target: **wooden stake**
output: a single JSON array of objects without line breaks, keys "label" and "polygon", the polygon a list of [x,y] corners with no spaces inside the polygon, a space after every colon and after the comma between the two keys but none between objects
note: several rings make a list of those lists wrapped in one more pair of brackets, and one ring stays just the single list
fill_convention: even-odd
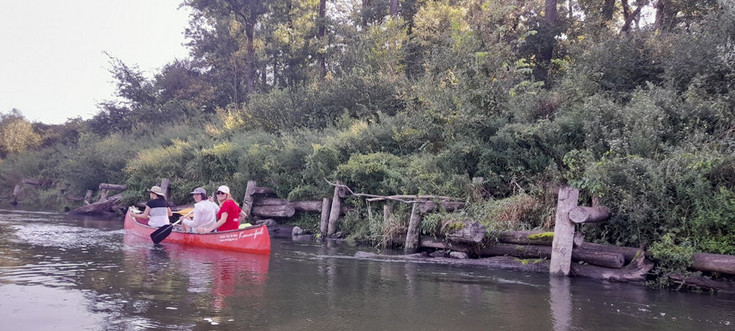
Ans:
[{"label": "wooden stake", "polygon": [[408,228],[407,232],[406,239],[404,246],[404,254],[412,254],[416,252],[418,247],[419,241],[419,235],[421,219],[418,208],[417,203],[413,203],[413,205]]},{"label": "wooden stake", "polygon": [[328,198],[323,198],[322,203],[321,212],[320,227],[320,231],[322,235],[326,234],[328,229],[328,225],[330,212],[330,199]]},{"label": "wooden stake", "polygon": [[552,243],[552,248],[550,270],[550,275],[569,275],[571,265],[574,234],[574,224],[569,219],[569,211],[578,205],[579,189],[568,187],[562,187],[559,191],[555,222],[554,237]]}]

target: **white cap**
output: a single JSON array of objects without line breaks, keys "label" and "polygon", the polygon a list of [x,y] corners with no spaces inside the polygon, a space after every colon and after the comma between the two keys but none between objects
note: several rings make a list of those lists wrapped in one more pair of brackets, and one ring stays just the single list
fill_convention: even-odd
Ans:
[{"label": "white cap", "polygon": [[222,192],[228,194],[230,193],[230,190],[228,186],[223,185],[221,186],[217,189],[218,192]]}]

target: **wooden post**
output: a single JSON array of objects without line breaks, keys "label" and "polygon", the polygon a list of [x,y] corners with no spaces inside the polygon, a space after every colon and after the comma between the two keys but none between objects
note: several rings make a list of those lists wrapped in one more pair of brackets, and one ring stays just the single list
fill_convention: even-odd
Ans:
[{"label": "wooden post", "polygon": [[169,179],[165,178],[163,178],[160,186],[164,194],[165,199],[168,201],[170,196],[169,191],[170,182]]},{"label": "wooden post", "polygon": [[320,231],[322,235],[326,235],[328,229],[328,225],[330,212],[330,199],[328,198],[323,198],[322,203],[321,212],[320,227]]},{"label": "wooden post", "polygon": [[420,229],[421,217],[419,211],[417,207],[417,203],[413,203],[409,224],[407,231],[406,240],[404,246],[404,254],[412,254],[416,252],[418,247],[419,241],[419,233]]},{"label": "wooden post", "polygon": [[103,189],[101,190],[100,199],[97,201],[102,201],[106,200],[109,192],[108,189]]},{"label": "wooden post", "polygon": [[392,212],[391,206],[390,205],[386,203],[383,208],[383,212],[384,224],[388,224],[390,216]]},{"label": "wooden post", "polygon": [[336,231],[337,224],[339,217],[341,204],[340,197],[340,192],[341,188],[339,186],[335,186],[332,202],[329,218],[328,224],[328,228],[327,235],[333,235]]},{"label": "wooden post", "polygon": [[579,189],[568,187],[563,187],[559,189],[554,232],[554,237],[552,243],[552,249],[550,267],[550,275],[569,275],[571,266],[574,232],[574,224],[569,219],[569,211],[578,205]]},{"label": "wooden post", "polygon": [[13,200],[12,204],[15,205],[19,204],[18,203],[18,196],[22,189],[22,185],[21,184],[17,184],[14,186],[13,195]]},{"label": "wooden post", "polygon": [[86,205],[90,204],[91,199],[93,192],[92,190],[87,190],[85,196],[84,200],[84,204]]},{"label": "wooden post", "polygon": [[256,187],[256,181],[248,181],[247,184],[244,199],[243,198],[242,211],[244,212],[248,215],[248,219],[250,217],[252,209],[254,199],[253,195]]}]

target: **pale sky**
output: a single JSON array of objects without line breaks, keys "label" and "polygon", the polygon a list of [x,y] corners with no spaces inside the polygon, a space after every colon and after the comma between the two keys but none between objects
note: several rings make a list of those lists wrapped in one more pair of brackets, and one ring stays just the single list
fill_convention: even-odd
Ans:
[{"label": "pale sky", "polygon": [[7,113],[17,107],[29,121],[51,124],[65,123],[67,119],[80,116],[84,119],[88,119],[98,112],[97,103],[115,98],[115,88],[108,58],[103,51],[119,59],[129,66],[136,66],[150,77],[167,62],[188,57],[188,51],[183,45],[185,41],[184,30],[188,25],[188,8],[179,8],[180,0],[0,0],[0,112]]}]

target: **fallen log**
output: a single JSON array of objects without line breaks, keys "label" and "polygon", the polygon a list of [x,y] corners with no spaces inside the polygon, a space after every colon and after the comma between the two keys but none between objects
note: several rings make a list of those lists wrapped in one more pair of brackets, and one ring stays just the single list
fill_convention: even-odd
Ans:
[{"label": "fallen log", "polygon": [[593,207],[578,206],[571,209],[568,216],[570,221],[578,224],[583,223],[592,223],[603,222],[609,219],[611,215],[609,208],[601,206]]},{"label": "fallen log", "polygon": [[455,265],[468,265],[481,266],[509,270],[548,273],[549,265],[548,260],[539,259],[530,261],[507,256],[498,256],[486,258],[474,259],[462,259],[443,257],[430,257],[421,253],[406,255],[385,255],[359,251],[353,257],[347,256],[342,258],[348,258],[365,259],[387,261],[399,261],[417,263],[446,264]]},{"label": "fallen log", "polygon": [[253,195],[258,194],[262,195],[275,196],[276,194],[274,190],[273,192],[273,189],[266,187],[254,187],[252,191],[252,193]]},{"label": "fallen log", "polygon": [[251,211],[253,216],[268,217],[272,217],[285,218],[292,217],[295,213],[295,209],[290,205],[281,205],[279,206],[253,206]]},{"label": "fallen log", "polygon": [[321,212],[324,204],[323,201],[296,201],[290,203],[296,210],[296,211],[319,212]]},{"label": "fallen log", "polygon": [[82,206],[69,212],[69,213],[74,214],[82,214],[86,215],[107,213],[114,212],[114,207],[122,198],[122,194],[116,194],[106,199]]},{"label": "fallen log", "polygon": [[[469,259],[461,259],[442,257],[430,257],[421,253],[406,255],[385,255],[366,252],[358,252],[352,257],[346,256],[343,258],[369,259],[373,260],[394,261],[401,261],[415,263],[429,263],[438,264],[482,266],[507,270],[549,273],[550,267],[550,261],[546,259],[521,259],[509,256],[496,256],[487,258]],[[579,277],[585,277],[597,279],[639,283],[644,281],[646,273],[653,267],[653,263],[646,260],[641,256],[634,264],[630,264],[621,269],[613,269],[601,267],[585,265],[573,264],[571,270],[573,275]]]},{"label": "fallen log", "polygon": [[457,221],[453,220],[451,221],[443,221],[441,227],[441,232],[445,234],[446,239],[450,241],[464,243],[478,243],[482,241],[486,233],[486,227],[480,223],[475,221],[463,220]]},{"label": "fallen log", "polygon": [[266,197],[262,198],[255,198],[253,202],[253,205],[258,205],[262,206],[269,205],[285,205],[290,203],[288,200],[279,198],[269,197]]},{"label": "fallen log", "polygon": [[126,190],[128,186],[120,184],[114,184],[102,183],[98,185],[100,190],[104,189],[109,190]]},{"label": "fallen log", "polygon": [[553,238],[553,232],[535,231],[509,231],[500,233],[497,237],[498,241],[502,243],[522,244],[545,245],[551,245]]},{"label": "fallen log", "polygon": [[608,252],[619,253],[623,255],[625,259],[625,263],[629,263],[637,256],[645,252],[641,249],[630,247],[597,244],[593,243],[583,242],[579,247],[586,250],[593,251],[603,251]]},{"label": "fallen log", "polygon": [[692,269],[701,271],[716,272],[731,274],[735,274],[735,256],[727,255],[704,253],[696,253],[698,254],[693,254],[692,259],[693,260]]},{"label": "fallen log", "polygon": [[[420,242],[420,247],[453,250],[460,251],[482,257],[505,255],[521,258],[551,258],[552,250],[552,246],[540,245],[524,245],[506,244],[500,243],[492,246],[482,247],[478,245],[472,245],[464,243],[453,243],[426,236],[422,236]],[[580,261],[594,265],[609,268],[620,268],[624,266],[625,260],[624,256],[619,253],[599,251],[591,251],[579,248],[572,249],[571,259],[575,261]]]},{"label": "fallen log", "polygon": [[729,281],[719,281],[708,278],[701,275],[685,275],[678,274],[669,274],[667,278],[675,284],[678,284],[679,286],[693,288],[703,290],[711,290],[726,293],[735,293],[735,284]]},{"label": "fallen log", "polygon": [[624,282],[634,282],[639,283],[645,281],[647,273],[652,269],[654,265],[652,261],[646,260],[644,254],[640,254],[630,263],[624,267],[619,269],[614,269],[588,265],[572,264],[570,274],[574,276],[606,280],[610,280]]}]

